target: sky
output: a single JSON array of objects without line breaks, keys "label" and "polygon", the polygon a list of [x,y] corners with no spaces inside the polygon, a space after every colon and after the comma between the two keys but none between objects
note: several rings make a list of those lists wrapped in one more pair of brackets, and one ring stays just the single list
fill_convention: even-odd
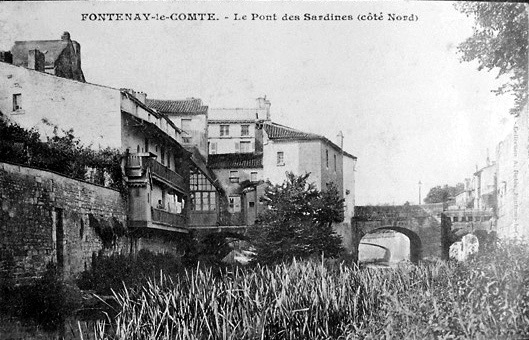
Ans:
[{"label": "sky", "polygon": [[[495,72],[477,71],[477,63],[461,63],[456,47],[472,34],[473,20],[458,12],[450,2],[238,2],[217,1],[213,2],[0,2],[0,50],[9,50],[16,40],[58,40],[64,31],[70,32],[71,38],[81,44],[82,67],[87,82],[119,88],[130,88],[147,93],[148,98],[167,99],[201,98],[208,107],[253,107],[257,98],[265,95],[271,102],[272,121],[304,131],[321,134],[335,142],[340,129],[344,135],[344,149],[358,157],[355,194],[357,205],[418,203],[419,180],[422,184],[422,199],[432,186],[447,184],[453,185],[472,175],[477,165],[484,166],[487,154],[494,160],[495,146],[512,127],[512,118],[508,113],[513,98],[490,93],[501,84]],[[217,20],[203,21],[170,20],[112,21],[90,21],[90,13],[146,13],[170,16],[174,13],[213,13]],[[330,14],[348,16],[353,20],[336,21],[303,20],[305,13],[316,16]],[[389,14],[414,16],[415,21],[389,21]],[[253,14],[272,17],[275,13],[276,20],[251,20]],[[370,14],[382,15],[383,20],[361,20]],[[284,14],[298,16],[301,20],[282,21]],[[248,20],[235,20],[235,13],[239,19],[246,15]]]}]

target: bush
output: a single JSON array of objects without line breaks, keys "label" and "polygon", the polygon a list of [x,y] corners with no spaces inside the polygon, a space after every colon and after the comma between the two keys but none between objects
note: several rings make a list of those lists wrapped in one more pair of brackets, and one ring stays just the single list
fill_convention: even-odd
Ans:
[{"label": "bush", "polygon": [[77,282],[80,288],[84,290],[94,290],[97,294],[110,295],[114,291],[122,290],[125,285],[129,287],[138,287],[146,283],[148,278],[159,276],[162,272],[166,275],[171,276],[175,276],[183,271],[183,267],[179,257],[169,254],[155,254],[145,250],[140,250],[136,256],[116,254],[109,256],[97,255],[92,262],[92,268],[83,272]]},{"label": "bush", "polygon": [[298,259],[323,256],[332,257],[339,256],[343,251],[341,238],[333,230],[332,223],[343,221],[343,200],[339,196],[337,188],[333,185],[329,185],[326,191],[317,190],[314,183],[308,183],[309,174],[297,176],[290,172],[283,184],[274,186],[270,185],[265,191],[264,200],[268,208],[258,215],[258,222],[250,231],[250,240],[255,249],[254,260],[261,264],[272,264],[291,261],[294,257]]},{"label": "bush", "polygon": [[19,286],[13,286],[9,288],[4,287],[4,308],[10,313],[23,318],[35,320],[47,330],[54,330],[61,326],[63,322],[66,318],[74,315],[77,310],[81,308],[82,304],[81,292],[74,284],[64,281],[54,264],[50,264],[42,277],[33,283]]}]

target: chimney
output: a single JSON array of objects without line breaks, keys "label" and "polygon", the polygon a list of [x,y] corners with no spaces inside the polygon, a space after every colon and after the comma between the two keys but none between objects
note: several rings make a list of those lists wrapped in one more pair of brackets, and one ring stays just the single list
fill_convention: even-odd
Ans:
[{"label": "chimney", "polygon": [[42,72],[46,71],[45,70],[45,58],[44,54],[37,49],[33,49],[28,51],[28,63],[27,67],[34,70]]},{"label": "chimney", "polygon": [[257,108],[260,109],[266,109],[266,120],[270,120],[270,108],[271,104],[269,100],[266,99],[266,94],[264,97],[260,97],[256,99],[257,103]]},{"label": "chimney", "polygon": [[263,151],[263,125],[262,121],[258,121],[255,126],[255,153],[262,153]]},{"label": "chimney", "polygon": [[70,33],[66,31],[64,32],[63,33],[61,37],[61,40],[66,41],[70,41]]},{"label": "chimney", "polygon": [[136,98],[141,102],[144,104],[146,103],[147,94],[143,92],[136,92]]},{"label": "chimney", "polygon": [[337,135],[337,144],[340,148],[341,149],[343,150],[343,144],[344,136],[342,131],[340,130],[338,134]]},{"label": "chimney", "polygon": [[13,57],[11,52],[9,51],[0,51],[0,62],[3,62],[11,64],[13,63]]}]

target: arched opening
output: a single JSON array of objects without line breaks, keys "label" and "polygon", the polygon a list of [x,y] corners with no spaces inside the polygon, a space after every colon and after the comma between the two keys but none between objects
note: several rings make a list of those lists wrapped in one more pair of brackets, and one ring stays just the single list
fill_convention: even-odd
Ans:
[{"label": "arched opening", "polygon": [[360,263],[380,263],[389,265],[404,261],[410,261],[416,263],[422,258],[422,243],[417,234],[408,229],[398,227],[388,226],[372,230],[361,238],[358,248],[358,259]]}]

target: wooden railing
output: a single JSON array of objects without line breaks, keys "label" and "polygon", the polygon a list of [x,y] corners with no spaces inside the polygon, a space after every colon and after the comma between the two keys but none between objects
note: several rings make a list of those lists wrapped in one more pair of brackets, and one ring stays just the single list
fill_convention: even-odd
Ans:
[{"label": "wooden railing", "polygon": [[167,211],[151,207],[152,221],[162,223],[176,227],[186,227],[185,218],[182,214],[176,214],[168,212]]},{"label": "wooden railing", "polygon": [[145,159],[145,163],[150,169],[153,175],[158,177],[163,180],[182,190],[187,191],[186,188],[184,178],[173,170],[171,170],[154,159]]},{"label": "wooden railing", "polygon": [[139,154],[129,154],[127,158],[126,169],[127,176],[134,177],[138,177],[143,176],[145,170],[149,168],[154,176],[179,189],[182,191],[187,192],[186,184],[183,176],[163,165],[153,158]]}]

